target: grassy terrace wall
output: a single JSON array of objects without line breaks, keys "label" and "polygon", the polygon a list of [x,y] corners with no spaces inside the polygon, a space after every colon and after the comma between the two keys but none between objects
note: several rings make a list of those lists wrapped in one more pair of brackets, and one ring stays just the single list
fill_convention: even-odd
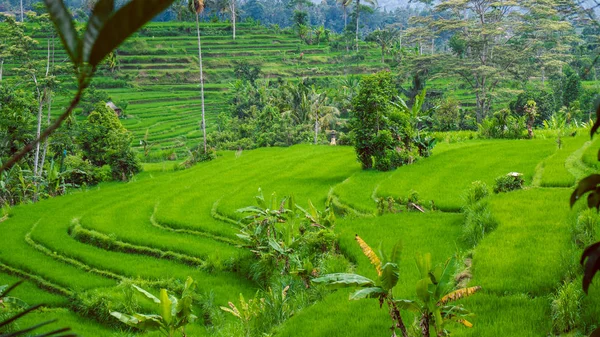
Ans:
[{"label": "grassy terrace wall", "polygon": [[[432,157],[392,172],[361,171],[351,148],[302,145],[284,149],[268,148],[244,152],[239,156],[226,151],[216,160],[185,171],[168,172],[169,164],[152,164],[131,183],[112,183],[35,204],[16,207],[2,225],[3,243],[0,247],[0,284],[12,282],[19,276],[30,279],[14,294],[32,303],[44,301],[54,310],[36,315],[37,319],[61,316],[62,324],[70,324],[84,336],[107,337],[117,329],[95,324],[73,305],[75,299],[98,294],[120,297],[119,282],[145,283],[151,288],[174,284],[190,275],[199,282],[199,291],[206,296],[211,293],[213,305],[223,305],[238,298],[239,293],[251,298],[257,287],[236,271],[235,262],[246,253],[237,247],[236,222],[222,220],[240,218],[235,209],[252,204],[259,186],[267,196],[274,192],[281,196],[292,193],[302,205],[309,199],[321,206],[330,192],[341,204],[367,216],[340,217],[336,225],[343,251],[356,263],[356,272],[374,277],[370,263],[361,253],[353,238],[356,233],[376,247],[380,241],[387,247],[400,238],[404,244],[398,297],[413,298],[417,276],[413,258],[416,252],[431,252],[435,263],[440,263],[453,254],[471,250],[462,239],[462,194],[472,181],[481,180],[492,186],[496,177],[511,171],[524,172],[527,188],[521,191],[490,196],[490,209],[500,225],[472,250],[472,278],[469,284],[483,286],[483,291],[463,301],[475,314],[473,329],[450,326],[454,336],[540,336],[551,332],[550,303],[548,297],[560,284],[565,272],[565,254],[578,255],[570,249],[569,220],[573,213],[568,206],[569,189],[565,182],[573,182],[581,173],[571,167],[587,167],[582,159],[587,148],[584,136],[564,139],[564,147],[558,150],[553,139],[502,141],[473,141],[437,145]],[[297,313],[276,332],[276,336],[389,336],[387,312],[372,301],[348,302],[348,291],[341,290],[328,296],[322,301]],[[408,212],[376,216],[376,197],[406,197],[412,190],[417,191],[425,203],[432,199],[441,210],[424,214]],[[584,300],[584,311],[588,320],[596,322],[600,309],[597,288],[592,286],[591,295]],[[212,335],[200,322],[187,331],[192,336]],[[550,167],[567,167],[561,171]],[[414,319],[407,315],[406,323]],[[224,315],[225,323],[232,319]]]}]

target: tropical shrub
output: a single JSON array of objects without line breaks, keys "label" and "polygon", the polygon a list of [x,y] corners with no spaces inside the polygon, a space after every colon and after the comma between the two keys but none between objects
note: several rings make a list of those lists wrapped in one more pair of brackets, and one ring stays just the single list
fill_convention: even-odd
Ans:
[{"label": "tropical shrub", "polygon": [[433,117],[433,130],[438,131],[455,131],[460,129],[460,106],[459,101],[454,98],[448,98],[442,101],[441,101]]},{"label": "tropical shrub", "polygon": [[526,118],[513,115],[508,109],[503,109],[496,112],[491,116],[483,120],[478,126],[478,133],[481,138],[506,138],[511,139],[522,138],[525,130],[525,122]]},{"label": "tropical shrub", "polygon": [[536,90],[527,90],[519,94],[516,99],[509,104],[511,112],[518,116],[526,116],[525,108],[528,101],[536,101],[537,110],[537,114],[534,122],[534,126],[539,127],[556,112],[555,105],[552,93],[544,90],[534,89]]},{"label": "tropical shrub", "polygon": [[274,193],[270,201],[266,201],[261,190],[256,198],[258,206],[251,206],[240,209],[236,212],[248,214],[243,220],[246,224],[237,236],[244,241],[244,245],[253,255],[248,272],[250,278],[264,285],[269,284],[274,275],[296,275],[309,287],[310,279],[318,275],[317,267],[324,256],[337,253],[337,238],[333,231],[335,216],[331,204],[331,200],[327,200],[325,211],[320,211],[309,200],[309,208],[305,209],[296,204],[294,197],[286,197],[278,201]]},{"label": "tropical shrub", "polygon": [[522,189],[524,184],[524,180],[521,173],[514,172],[496,178],[495,181],[494,193],[498,193],[507,192],[515,190]]}]

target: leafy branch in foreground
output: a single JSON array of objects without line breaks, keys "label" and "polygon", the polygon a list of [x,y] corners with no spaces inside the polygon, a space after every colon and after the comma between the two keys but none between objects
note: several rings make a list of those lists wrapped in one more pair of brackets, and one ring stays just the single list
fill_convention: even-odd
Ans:
[{"label": "leafy branch in foreground", "polygon": [[77,79],[77,92],[66,110],[45,130],[32,142],[22,148],[0,167],[0,172],[10,168],[20,160],[38,144],[49,137],[73,111],[81,99],[82,93],[89,85],[97,67],[103,59],[132,34],[171,4],[174,0],[132,0],[115,12],[114,0],[99,0],[94,7],[83,36],[78,35],[70,13],[62,0],[44,0],[51,19],[60,37],[64,47],[73,65]]},{"label": "leafy branch in foreground", "polygon": [[12,337],[25,336],[42,337],[46,336],[51,337],[76,337],[77,335],[71,333],[65,334],[66,332],[70,331],[70,328],[62,328],[41,334],[31,335],[33,331],[50,324],[56,322],[56,320],[49,320],[24,329],[12,330],[15,321],[27,315],[43,306],[42,304],[37,305],[30,307],[20,299],[10,296],[8,294],[24,281],[19,281],[11,286],[5,285],[0,286],[0,313],[6,311],[10,313],[11,311],[25,309],[11,316],[0,321],[0,337]]},{"label": "leafy branch in foreground", "polygon": [[[580,180],[576,188],[571,195],[570,200],[570,206],[573,207],[576,202],[582,197],[587,194],[587,204],[588,208],[595,208],[600,211],[600,174],[592,174]],[[593,278],[600,269],[600,242],[596,242],[585,249],[582,255],[580,263],[584,266],[583,290],[587,293]],[[596,113],[596,119],[590,131],[590,136],[592,139],[594,135],[600,127],[600,106],[598,106]],[[600,162],[600,150],[598,153],[598,159]]]}]

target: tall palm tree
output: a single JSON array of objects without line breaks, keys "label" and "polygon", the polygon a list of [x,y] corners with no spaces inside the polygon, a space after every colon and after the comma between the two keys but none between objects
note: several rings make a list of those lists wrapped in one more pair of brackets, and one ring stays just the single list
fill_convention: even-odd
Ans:
[{"label": "tall palm tree", "polygon": [[[355,7],[356,15],[356,28],[355,37],[356,51],[358,51],[359,29],[359,24],[360,4],[360,0],[356,0],[356,9]],[[374,0],[366,0],[364,1],[372,5],[376,5],[378,1]]]},{"label": "tall palm tree", "polygon": [[385,56],[386,48],[390,46],[397,39],[398,35],[398,31],[391,28],[387,28],[382,30],[380,29],[374,31],[365,39],[368,41],[372,41],[378,44],[381,48],[381,62],[385,64]]},{"label": "tall palm tree", "polygon": [[338,1],[341,5],[343,9],[344,17],[344,30],[346,30],[347,24],[347,8],[352,2],[352,0],[338,0]]},{"label": "tall palm tree", "polygon": [[310,102],[311,117],[314,119],[314,144],[317,144],[318,138],[318,134],[322,125],[331,125],[333,121],[335,121],[336,117],[339,116],[340,112],[336,107],[329,105],[329,100],[324,92],[320,93],[317,92],[313,86],[308,98]]},{"label": "tall palm tree", "polygon": [[198,42],[199,60],[200,85],[201,91],[201,98],[202,120],[201,124],[203,135],[203,142],[204,152],[206,155],[207,151],[206,131],[205,114],[204,91],[203,69],[202,62],[201,43],[201,39],[199,25],[199,15],[203,12],[204,8],[204,0],[189,0],[188,5],[189,9],[196,17],[196,22]]},{"label": "tall palm tree", "polygon": [[236,0],[230,0],[229,3],[229,7],[231,15],[231,19],[233,31],[233,40],[235,40],[236,36],[236,9],[235,4],[236,6]]}]

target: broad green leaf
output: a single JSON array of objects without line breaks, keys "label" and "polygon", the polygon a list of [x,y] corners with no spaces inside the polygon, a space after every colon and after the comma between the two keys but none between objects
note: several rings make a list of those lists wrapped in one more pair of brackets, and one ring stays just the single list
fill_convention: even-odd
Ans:
[{"label": "broad green leaf", "polygon": [[363,276],[355,274],[343,273],[336,273],[332,274],[328,274],[318,278],[312,280],[313,283],[322,283],[328,286],[333,288],[356,287],[367,287],[372,286],[376,283],[374,281]]},{"label": "broad green leaf", "polygon": [[586,193],[592,191],[596,190],[597,187],[600,183],[600,174],[593,174],[579,181],[579,182],[575,190],[571,195],[570,202],[571,208],[578,199]]},{"label": "broad green leaf", "polygon": [[392,289],[398,283],[399,277],[399,266],[395,263],[386,263],[382,269],[382,274],[380,278],[381,284],[383,288],[387,291]]},{"label": "broad green leaf", "polygon": [[157,304],[160,304],[161,302],[158,298],[153,295],[145,290],[135,285],[132,285],[135,289]]},{"label": "broad green leaf", "polygon": [[449,290],[454,286],[452,277],[455,270],[456,259],[453,255],[447,262],[443,270],[440,274],[438,281],[438,285],[436,288],[435,298],[440,298],[445,292],[446,294],[447,289]]},{"label": "broad green leaf", "polygon": [[160,296],[160,309],[161,315],[163,319],[167,325],[170,325],[172,321],[172,316],[171,308],[172,302],[169,297],[166,289],[162,289],[161,288],[159,298]]},{"label": "broad green leaf", "polygon": [[390,259],[390,263],[391,262],[398,264],[399,264],[400,257],[402,249],[402,245],[401,241],[397,241],[392,248]]},{"label": "broad green leaf", "polygon": [[[87,26],[83,39],[83,45],[82,49],[84,62],[89,62],[91,51],[100,31],[113,12],[114,8],[114,0],[99,0],[94,7]],[[96,64],[92,64],[92,66],[96,66]]]},{"label": "broad green leaf", "polygon": [[394,300],[395,303],[399,310],[406,310],[414,312],[419,312],[422,310],[421,309],[417,303],[417,302],[410,300]]},{"label": "broad green leaf", "polygon": [[[89,59],[90,65],[96,65],[100,63],[102,59],[122,43],[127,38],[134,33],[153,18],[167,8],[174,0],[132,0],[122,7],[107,20],[98,35],[94,43]],[[52,0],[46,0],[47,2]]]},{"label": "broad green leaf", "polygon": [[420,274],[421,278],[425,278],[429,277],[429,273],[431,269],[431,255],[429,252],[424,255],[419,254],[421,253],[417,253],[415,258],[416,264]]},{"label": "broad green leaf", "polygon": [[361,289],[351,294],[349,297],[350,300],[357,300],[365,298],[377,298],[382,295],[386,294],[385,290],[380,287],[371,287],[367,288]]},{"label": "broad green leaf", "polygon": [[67,53],[75,66],[81,64],[81,54],[80,52],[81,44],[70,14],[62,0],[44,0],[52,21],[56,27],[59,35]]},{"label": "broad green leaf", "polygon": [[263,209],[260,208],[255,206],[249,206],[247,207],[241,208],[236,210],[236,212],[241,213],[248,213],[250,212],[255,213],[259,213],[263,212]]},{"label": "broad green leaf", "polygon": [[428,277],[422,279],[417,282],[416,289],[416,293],[420,300],[421,299],[425,303],[429,302],[430,297],[430,293],[429,292],[428,287],[431,283],[431,281]]},{"label": "broad green leaf", "polygon": [[3,304],[13,308],[26,308],[30,306],[24,301],[18,298],[10,296],[6,297],[4,297],[0,299],[3,303]]},{"label": "broad green leaf", "polygon": [[159,330],[164,327],[161,316],[157,315],[146,315],[137,313],[133,315],[138,321],[136,327],[143,330]]},{"label": "broad green leaf", "polygon": [[383,244],[384,243],[380,242],[378,248],[378,253],[381,260],[381,263],[382,265],[388,262],[390,262],[387,255],[383,249]]},{"label": "broad green leaf", "polygon": [[139,320],[132,316],[118,312],[110,312],[110,315],[116,318],[120,321],[130,326],[134,327],[138,324]]}]

